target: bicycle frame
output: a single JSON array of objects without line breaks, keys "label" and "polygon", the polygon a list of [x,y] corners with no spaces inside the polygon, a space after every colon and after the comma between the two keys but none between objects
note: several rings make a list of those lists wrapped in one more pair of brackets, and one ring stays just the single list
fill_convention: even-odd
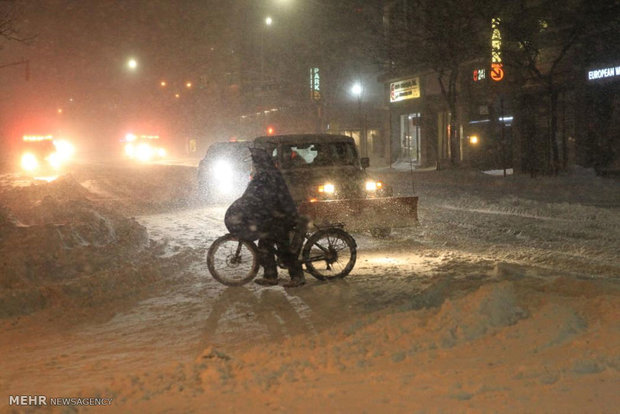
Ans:
[{"label": "bicycle frame", "polygon": [[[330,224],[326,225],[314,226],[314,231],[308,231],[307,226],[300,226],[300,229],[291,234],[291,243],[297,258],[305,267],[305,271],[320,280],[328,280],[342,278],[349,274],[354,267],[357,255],[356,249],[357,245],[352,236],[344,230],[342,224]],[[258,245],[254,242],[240,239],[230,234],[226,234],[215,240],[207,252],[207,263],[209,271],[215,279],[226,285],[233,286],[240,286],[252,280],[258,272],[260,265]],[[275,253],[277,266],[286,269],[276,248]]]},{"label": "bicycle frame", "polygon": [[[332,223],[325,225],[318,225],[314,224],[315,230],[309,233],[307,226],[298,231],[298,230],[293,231],[291,246],[292,251],[296,252],[296,257],[301,260],[301,263],[305,265],[310,262],[317,261],[322,261],[326,259],[322,258],[317,258],[314,260],[304,260],[300,257],[303,249],[306,243],[311,236],[319,231],[324,230],[338,228],[336,229],[344,230],[344,224],[340,223]],[[282,262],[276,249],[277,265],[284,270],[286,267]],[[322,246],[317,246],[327,255],[331,254]]]}]

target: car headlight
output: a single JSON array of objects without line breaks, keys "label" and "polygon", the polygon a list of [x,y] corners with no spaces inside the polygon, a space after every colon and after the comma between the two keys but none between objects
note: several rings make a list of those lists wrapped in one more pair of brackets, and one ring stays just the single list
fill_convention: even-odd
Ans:
[{"label": "car headlight", "polygon": [[329,183],[325,183],[325,184],[319,186],[318,188],[318,192],[320,193],[333,194],[335,191],[335,187],[333,184]]},{"label": "car headlight", "polygon": [[35,155],[31,153],[26,153],[22,155],[21,161],[21,165],[24,170],[28,171],[32,171],[38,168],[38,161]]},{"label": "car headlight", "polygon": [[383,183],[380,181],[368,180],[367,182],[366,180],[365,187],[366,191],[373,192],[374,192],[381,189],[383,187]]},{"label": "car headlight", "polygon": [[222,177],[226,178],[231,176],[233,173],[233,168],[230,162],[229,162],[225,160],[219,160],[214,163],[213,168],[214,172],[216,173],[218,177]]},{"label": "car headlight", "polygon": [[232,165],[229,161],[225,160],[217,160],[212,167],[212,171],[215,182],[214,183],[214,187],[219,194],[224,195],[230,195],[235,189],[233,177],[234,177],[234,170]]},{"label": "car headlight", "polygon": [[143,161],[148,161],[153,157],[154,149],[148,144],[139,144],[135,149],[135,155],[138,160]]},{"label": "car headlight", "polygon": [[75,153],[75,147],[69,142],[65,140],[57,140],[59,141],[54,141],[54,145],[56,149],[56,152],[60,161],[66,161],[72,158]]}]

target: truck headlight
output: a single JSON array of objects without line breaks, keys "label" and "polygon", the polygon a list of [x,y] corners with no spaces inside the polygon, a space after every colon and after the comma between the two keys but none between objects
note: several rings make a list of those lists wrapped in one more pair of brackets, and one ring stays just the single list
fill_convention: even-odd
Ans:
[{"label": "truck headlight", "polygon": [[226,160],[219,160],[214,163],[213,170],[218,176],[219,177],[227,178],[231,176],[234,172],[233,165],[232,167],[231,163]]},{"label": "truck headlight", "polygon": [[381,189],[383,187],[383,183],[380,181],[368,180],[367,182],[366,180],[365,187],[366,191],[373,192],[374,192]]},{"label": "truck headlight", "polygon": [[212,168],[212,173],[214,181],[213,185],[219,194],[224,195],[231,195],[234,189],[235,191],[233,177],[235,173],[233,166],[230,162],[224,159],[222,159],[215,162]]},{"label": "truck headlight", "polygon": [[57,140],[59,141],[54,141],[54,145],[59,158],[62,161],[66,161],[72,158],[75,153],[75,147],[69,142],[65,140]]},{"label": "truck headlight", "polygon": [[138,160],[143,161],[148,161],[153,157],[154,151],[154,150],[149,144],[143,143],[144,144],[139,144],[135,149],[135,156]]},{"label": "truck headlight", "polygon": [[26,153],[22,155],[21,161],[21,165],[24,170],[28,171],[32,171],[38,168],[38,161],[35,155],[31,153]]},{"label": "truck headlight", "polygon": [[333,184],[329,183],[325,183],[324,185],[320,185],[318,188],[318,192],[321,193],[333,194],[335,191],[335,187]]}]

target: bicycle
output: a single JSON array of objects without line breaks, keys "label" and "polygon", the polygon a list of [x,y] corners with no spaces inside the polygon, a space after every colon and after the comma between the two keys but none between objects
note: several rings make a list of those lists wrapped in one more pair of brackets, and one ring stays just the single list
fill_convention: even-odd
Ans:
[{"label": "bicycle", "polygon": [[[316,231],[310,233],[305,225],[302,229],[294,232],[292,245],[294,250],[301,256],[301,261],[306,271],[319,280],[330,280],[343,278],[349,274],[355,265],[357,254],[357,246],[353,237],[345,231],[341,223],[322,226],[315,225]],[[216,280],[225,285],[232,286],[241,286],[252,280],[257,274],[260,266],[258,248],[254,242],[240,239],[230,234],[226,234],[215,240],[210,247],[207,254],[207,263],[209,271]],[[278,266],[285,268],[278,258]]]}]

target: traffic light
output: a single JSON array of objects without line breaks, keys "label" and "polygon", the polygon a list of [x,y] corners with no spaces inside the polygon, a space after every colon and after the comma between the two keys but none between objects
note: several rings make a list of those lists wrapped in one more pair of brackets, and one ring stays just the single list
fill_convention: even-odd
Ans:
[{"label": "traffic light", "polygon": [[274,127],[270,126],[268,126],[267,129],[267,135],[272,136],[270,135],[274,135],[275,131]]}]

